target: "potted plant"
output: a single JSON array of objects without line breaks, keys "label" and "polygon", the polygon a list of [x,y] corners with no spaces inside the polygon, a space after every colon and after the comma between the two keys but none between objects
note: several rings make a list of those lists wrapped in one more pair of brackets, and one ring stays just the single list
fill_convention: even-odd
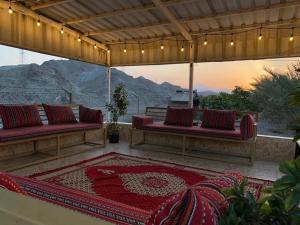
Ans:
[{"label": "potted plant", "polygon": [[119,117],[124,115],[127,113],[128,103],[129,105],[128,99],[128,95],[123,85],[119,84],[120,85],[117,85],[114,91],[112,98],[112,102],[108,104],[106,104],[106,109],[110,112],[111,116],[110,117],[110,121],[107,127],[109,140],[110,143],[118,143],[119,141],[119,135],[120,127],[118,123],[118,121]]}]

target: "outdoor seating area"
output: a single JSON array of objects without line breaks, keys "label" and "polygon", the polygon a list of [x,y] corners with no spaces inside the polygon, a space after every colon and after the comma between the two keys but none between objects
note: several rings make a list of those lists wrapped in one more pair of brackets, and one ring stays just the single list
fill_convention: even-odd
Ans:
[{"label": "outdoor seating area", "polygon": [[[176,108],[168,107],[167,109],[157,108],[159,109],[151,108],[152,112],[156,110],[156,116],[159,114],[166,114],[164,122],[154,122],[153,117],[149,116],[133,116],[132,128],[130,131],[130,147],[136,145],[133,140],[135,131],[140,130],[146,133],[157,133],[162,135],[166,134],[179,136],[182,137],[181,155],[188,155],[192,156],[190,147],[187,144],[189,140],[187,140],[192,138],[217,140],[225,142],[229,141],[234,142],[248,143],[250,148],[248,155],[244,152],[240,153],[240,156],[249,158],[249,165],[252,165],[255,155],[256,135],[257,137],[256,122],[254,118],[250,113],[221,110],[215,110],[205,109],[201,111],[202,115],[201,121],[194,122],[194,117],[198,110],[191,108]],[[240,123],[236,127],[237,113],[242,118],[239,118]],[[142,142],[137,144],[141,144],[145,142],[145,136]],[[149,109],[146,109],[146,113],[149,113]]]},{"label": "outdoor seating area", "polygon": [[[300,219],[300,49],[300,0],[236,0],[232,1],[208,0],[88,0],[24,0],[20,1],[0,0],[0,69],[0,225],[47,225],[113,225],[300,225]],[[297,62],[279,70],[265,67],[259,60],[268,60],[270,66],[275,58],[277,65],[286,63],[287,59]],[[38,54],[24,61],[24,54]],[[238,78],[240,83],[228,82]]]}]

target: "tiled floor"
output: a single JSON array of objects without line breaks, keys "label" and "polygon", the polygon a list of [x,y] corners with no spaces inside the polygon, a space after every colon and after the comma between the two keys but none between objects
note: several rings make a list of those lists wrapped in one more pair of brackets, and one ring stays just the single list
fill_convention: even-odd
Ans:
[{"label": "tiled floor", "polygon": [[[275,180],[281,176],[280,172],[278,170],[278,162],[259,161],[255,161],[254,165],[250,166],[239,164],[234,164],[211,160],[207,160],[199,158],[191,157],[185,157],[178,155],[159,152],[151,150],[158,148],[155,146],[147,147],[146,150],[140,146],[139,149],[129,149],[127,142],[120,141],[122,142],[118,144],[108,144],[106,148],[98,148],[90,149],[83,153],[47,162],[15,171],[12,173],[19,175],[26,175],[51,169],[66,165],[86,159],[101,155],[107,153],[112,152],[116,152],[135,156],[139,156],[171,162],[186,165],[208,169],[216,171],[225,172],[238,171],[242,173],[243,175],[253,177],[270,180]],[[78,146],[73,148],[79,148]]]}]

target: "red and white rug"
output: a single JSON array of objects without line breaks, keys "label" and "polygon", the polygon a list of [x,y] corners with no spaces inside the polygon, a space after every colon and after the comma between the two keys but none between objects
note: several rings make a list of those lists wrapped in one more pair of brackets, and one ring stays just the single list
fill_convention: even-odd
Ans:
[{"label": "red and white rug", "polygon": [[[110,153],[101,156],[52,170],[32,175],[26,178],[18,177],[14,177],[24,190],[25,190],[32,196],[38,198],[97,217],[120,224],[143,224],[149,217],[155,209],[171,196],[180,193],[188,187],[195,185],[199,182],[212,177],[221,175],[222,173],[160,161],[114,153]],[[262,188],[270,182],[253,178],[249,178],[249,188],[258,198]]]}]

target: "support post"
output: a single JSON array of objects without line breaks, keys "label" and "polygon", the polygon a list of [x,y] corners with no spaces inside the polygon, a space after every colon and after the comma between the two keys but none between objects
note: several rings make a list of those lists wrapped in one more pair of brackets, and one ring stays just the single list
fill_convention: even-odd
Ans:
[{"label": "support post", "polygon": [[[107,103],[109,104],[111,101],[111,67],[108,67],[107,70],[107,92],[108,90],[107,95]],[[107,121],[111,120],[110,119],[110,113],[107,112]]]},{"label": "support post", "polygon": [[192,108],[193,106],[193,84],[194,68],[194,55],[195,47],[194,42],[190,42],[190,47],[189,52],[190,52],[189,69],[189,96],[188,107]]},{"label": "support post", "polygon": [[192,108],[193,106],[193,82],[194,68],[194,64],[195,63],[191,62],[189,64],[189,98],[188,107]]}]

